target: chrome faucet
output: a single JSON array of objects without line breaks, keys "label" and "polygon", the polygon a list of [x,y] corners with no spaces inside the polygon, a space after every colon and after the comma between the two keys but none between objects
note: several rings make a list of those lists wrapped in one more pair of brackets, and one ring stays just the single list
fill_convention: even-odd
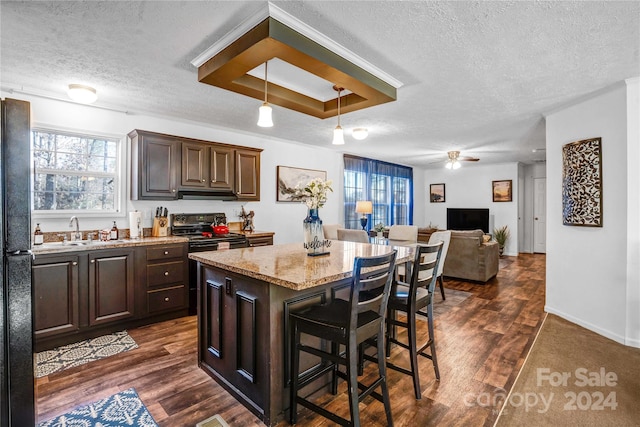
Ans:
[{"label": "chrome faucet", "polygon": [[82,234],[79,229],[79,222],[77,216],[72,216],[69,223],[69,227],[73,227],[74,220],[75,222],[75,232],[71,233],[71,240],[73,241],[78,240],[82,240]]}]

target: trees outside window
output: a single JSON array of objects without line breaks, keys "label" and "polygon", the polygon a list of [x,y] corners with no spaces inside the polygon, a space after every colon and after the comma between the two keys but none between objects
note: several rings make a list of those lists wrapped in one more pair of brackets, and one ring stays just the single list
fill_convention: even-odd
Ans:
[{"label": "trees outside window", "polygon": [[55,211],[102,211],[113,212],[118,210],[120,182],[120,140],[86,135],[79,135],[47,130],[33,130],[32,135],[32,152],[34,169],[33,192],[33,208],[34,212]]}]

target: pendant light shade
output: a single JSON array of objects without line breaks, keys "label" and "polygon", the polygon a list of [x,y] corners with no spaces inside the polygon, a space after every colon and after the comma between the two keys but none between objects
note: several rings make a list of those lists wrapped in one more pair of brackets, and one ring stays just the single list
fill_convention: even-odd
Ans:
[{"label": "pendant light shade", "polygon": [[259,109],[259,116],[258,120],[257,125],[261,127],[273,127],[272,113],[272,109],[267,101],[267,68],[268,62],[265,62],[265,75],[264,82],[265,86],[264,91],[265,99],[263,105]]},{"label": "pendant light shade", "polygon": [[345,144],[344,137],[344,133],[342,127],[339,125],[334,129],[333,134],[333,139],[332,144],[335,145],[343,145]]},{"label": "pendant light shade", "polygon": [[342,128],[340,124],[340,105],[341,91],[344,89],[335,85],[333,87],[334,90],[338,91],[337,105],[338,119],[338,124],[334,130],[332,145],[345,145],[344,137],[344,133]]}]

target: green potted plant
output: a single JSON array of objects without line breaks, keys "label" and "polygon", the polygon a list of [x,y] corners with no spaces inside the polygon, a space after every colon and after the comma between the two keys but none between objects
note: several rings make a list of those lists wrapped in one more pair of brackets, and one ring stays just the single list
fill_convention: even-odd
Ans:
[{"label": "green potted plant", "polygon": [[385,227],[383,223],[379,223],[374,226],[374,231],[377,233],[378,237],[382,237]]},{"label": "green potted plant", "polygon": [[505,245],[510,236],[510,232],[507,225],[498,228],[494,228],[493,233],[494,231],[494,240],[498,243],[499,247],[499,253],[501,257],[503,254]]}]

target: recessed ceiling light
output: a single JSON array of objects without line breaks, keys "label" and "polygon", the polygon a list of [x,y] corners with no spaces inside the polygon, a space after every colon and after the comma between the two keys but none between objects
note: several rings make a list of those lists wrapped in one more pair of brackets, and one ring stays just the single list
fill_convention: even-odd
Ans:
[{"label": "recessed ceiling light", "polygon": [[69,84],[67,93],[70,98],[75,101],[80,103],[89,104],[94,103],[97,99],[97,95],[96,90],[92,87],[80,84]]},{"label": "recessed ceiling light", "polygon": [[368,132],[367,128],[356,128],[352,130],[352,134],[353,138],[357,140],[362,140],[368,137]]}]

